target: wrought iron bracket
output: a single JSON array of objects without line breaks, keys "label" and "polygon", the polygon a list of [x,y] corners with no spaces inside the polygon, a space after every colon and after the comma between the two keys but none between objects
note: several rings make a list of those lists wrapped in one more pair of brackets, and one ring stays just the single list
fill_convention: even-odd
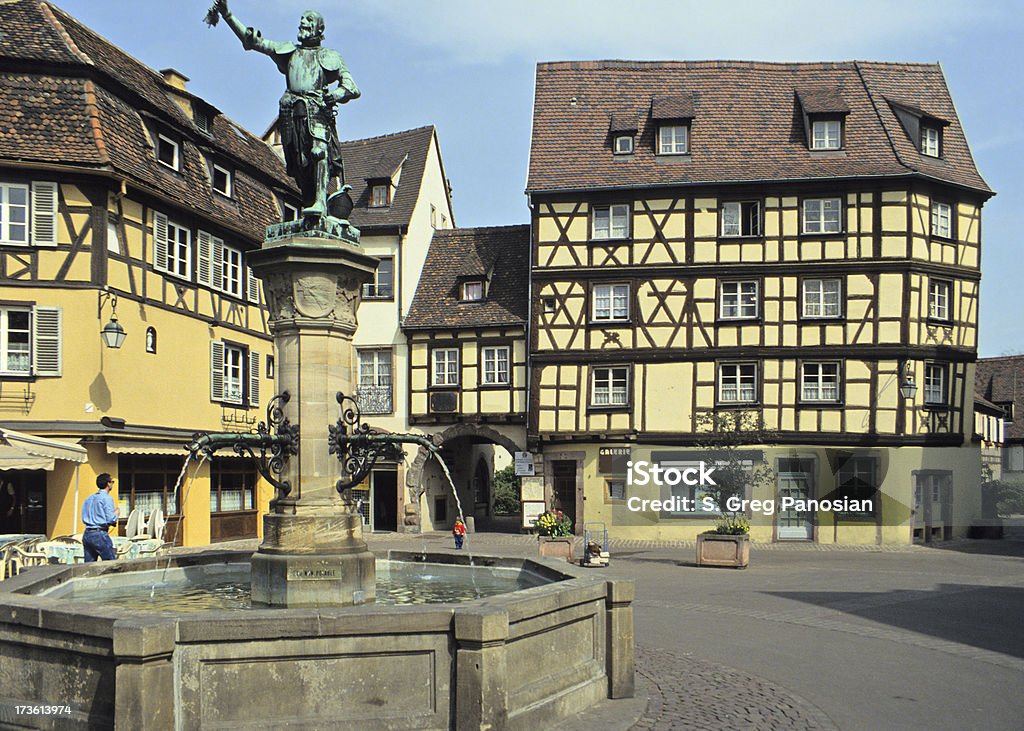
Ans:
[{"label": "wrought iron bracket", "polygon": [[255,432],[239,433],[226,432],[196,433],[186,448],[194,454],[202,453],[211,458],[218,450],[231,448],[238,455],[251,459],[260,475],[276,488],[278,500],[288,497],[292,488],[289,481],[281,479],[287,460],[298,452],[299,426],[285,417],[283,408],[290,400],[289,391],[283,391],[268,403],[265,420],[257,424]]},{"label": "wrought iron bracket", "polygon": [[362,482],[379,461],[402,461],[406,455],[400,444],[417,444],[436,454],[440,449],[426,436],[410,434],[372,434],[368,424],[362,423],[359,405],[355,399],[338,392],[336,397],[342,412],[341,418],[333,425],[328,426],[329,453],[336,455],[342,467],[342,476],[336,483],[337,492],[343,493]]}]

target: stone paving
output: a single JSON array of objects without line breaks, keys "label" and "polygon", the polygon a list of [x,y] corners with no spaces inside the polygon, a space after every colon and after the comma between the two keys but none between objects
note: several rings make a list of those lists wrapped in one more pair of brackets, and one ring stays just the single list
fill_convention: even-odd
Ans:
[{"label": "stone paving", "polygon": [[651,731],[665,729],[708,731],[744,729],[784,729],[796,731],[832,730],[837,728],[821,710],[804,699],[762,679],[707,661],[643,645],[636,644],[637,673],[647,681],[648,703],[643,715],[632,728],[636,731]]}]

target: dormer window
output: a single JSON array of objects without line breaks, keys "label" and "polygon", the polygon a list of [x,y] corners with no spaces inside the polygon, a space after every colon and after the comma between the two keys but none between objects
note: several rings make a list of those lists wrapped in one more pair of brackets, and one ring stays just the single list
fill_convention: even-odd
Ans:
[{"label": "dormer window", "polygon": [[639,127],[639,113],[636,109],[622,113],[616,113],[610,118],[609,134],[611,138],[613,153],[617,155],[625,155],[633,153],[635,137]]},{"label": "dormer window", "polygon": [[673,124],[671,125],[663,125],[659,127],[658,136],[659,141],[658,146],[658,155],[680,155],[689,153],[689,125]]},{"label": "dormer window", "polygon": [[634,150],[634,139],[632,135],[619,135],[614,138],[614,153],[620,155],[631,154]]},{"label": "dormer window", "polygon": [[461,301],[465,302],[482,301],[484,296],[484,284],[482,280],[471,280],[462,283]]},{"label": "dormer window", "polygon": [[211,117],[206,111],[196,107],[193,116],[195,124],[199,130],[207,134],[211,134]]},{"label": "dormer window", "polygon": [[819,119],[812,122],[812,149],[817,150],[837,150],[842,148],[842,119]]},{"label": "dormer window", "polygon": [[371,183],[370,188],[370,207],[386,207],[390,205],[390,192],[391,186],[389,181],[376,181]]},{"label": "dormer window", "polygon": [[941,157],[941,130],[937,127],[922,123],[921,127],[920,146],[921,153],[932,157]]},{"label": "dormer window", "polygon": [[156,152],[157,160],[162,164],[174,170],[179,170],[179,146],[177,142],[162,134],[157,134]]},{"label": "dormer window", "polygon": [[217,164],[213,164],[212,169],[212,186],[213,190],[228,198],[232,196],[233,181],[231,172],[225,168]]},{"label": "dormer window", "polygon": [[284,222],[298,220],[299,218],[299,211],[298,207],[286,203],[282,203],[282,221]]}]

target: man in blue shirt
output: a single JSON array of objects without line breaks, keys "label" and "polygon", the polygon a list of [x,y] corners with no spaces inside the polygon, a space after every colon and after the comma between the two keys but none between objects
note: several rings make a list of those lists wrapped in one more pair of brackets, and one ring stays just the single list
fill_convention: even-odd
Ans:
[{"label": "man in blue shirt", "polygon": [[110,494],[115,481],[109,473],[102,473],[96,479],[98,491],[86,499],[82,508],[82,520],[86,527],[83,537],[85,562],[95,562],[98,556],[104,560],[116,560],[116,554],[108,530],[110,526],[116,525],[118,514]]}]

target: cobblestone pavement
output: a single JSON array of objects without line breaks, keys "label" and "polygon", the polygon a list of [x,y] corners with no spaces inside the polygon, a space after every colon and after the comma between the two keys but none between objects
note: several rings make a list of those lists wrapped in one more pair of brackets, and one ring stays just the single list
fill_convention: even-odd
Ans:
[{"label": "cobblestone pavement", "polygon": [[636,648],[637,673],[647,681],[648,704],[643,716],[632,728],[636,731],[652,731],[666,729],[710,731],[745,729],[785,729],[795,731],[833,730],[838,728],[822,711],[804,699],[760,678],[700,659],[638,644]]}]

